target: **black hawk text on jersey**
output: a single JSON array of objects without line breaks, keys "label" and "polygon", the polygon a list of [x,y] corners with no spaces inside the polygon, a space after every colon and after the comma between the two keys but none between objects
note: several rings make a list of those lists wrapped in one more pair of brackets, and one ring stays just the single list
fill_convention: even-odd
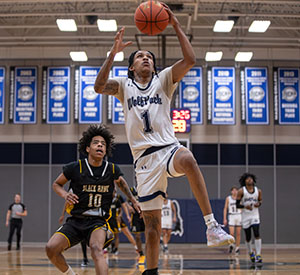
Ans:
[{"label": "black hawk text on jersey", "polygon": [[71,163],[63,167],[63,173],[68,180],[70,180],[70,184],[69,188],[72,189],[73,193],[77,195],[79,199],[78,203],[73,205],[69,205],[66,210],[71,216],[101,216],[107,219],[109,216],[109,212],[113,197],[113,193],[115,186],[114,181],[123,175],[119,167],[111,162],[104,161],[100,167],[94,167],[88,164],[87,159],[81,160]]}]

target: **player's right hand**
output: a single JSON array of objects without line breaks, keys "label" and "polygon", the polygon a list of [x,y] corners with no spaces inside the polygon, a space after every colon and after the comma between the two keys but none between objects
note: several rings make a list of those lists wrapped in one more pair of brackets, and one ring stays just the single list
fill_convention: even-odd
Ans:
[{"label": "player's right hand", "polygon": [[79,199],[77,195],[73,193],[66,193],[65,198],[66,202],[70,204],[76,204],[80,201],[78,201]]},{"label": "player's right hand", "polygon": [[246,205],[245,208],[249,210],[252,210],[253,209],[252,205]]},{"label": "player's right hand", "polygon": [[122,27],[117,33],[114,39],[115,41],[113,46],[111,50],[115,54],[119,52],[123,51],[124,48],[132,44],[132,41],[125,42],[124,44],[123,39],[123,38],[125,30],[125,27]]}]

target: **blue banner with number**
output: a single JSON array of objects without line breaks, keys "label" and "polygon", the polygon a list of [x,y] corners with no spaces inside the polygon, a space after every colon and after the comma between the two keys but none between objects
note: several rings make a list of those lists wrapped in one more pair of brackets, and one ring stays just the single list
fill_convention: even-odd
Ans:
[{"label": "blue banner with number", "polygon": [[299,107],[299,84],[300,80],[299,75],[299,68],[278,68],[278,78],[279,100],[279,124],[300,124]]},{"label": "blue banner with number", "polygon": [[36,123],[37,101],[37,67],[29,67],[25,68],[21,67],[15,67],[14,103],[14,118],[13,122],[17,124],[32,124]]},{"label": "blue banner with number", "polygon": [[202,67],[194,67],[187,73],[181,81],[180,84],[179,94],[180,98],[180,108],[189,108],[191,112],[191,124],[203,124],[202,103]]},{"label": "blue banner with number", "polygon": [[4,113],[5,101],[5,68],[1,67],[0,68],[0,124],[3,124],[4,122],[4,117],[5,111]]},{"label": "blue banner with number", "polygon": [[102,115],[101,111],[102,103],[102,96],[94,91],[94,86],[96,78],[100,69],[99,67],[90,67],[80,66],[80,76],[79,108],[79,123],[102,123]]},{"label": "blue banner with number", "polygon": [[[115,124],[123,124],[125,123],[125,119],[123,111],[123,107],[120,101],[115,97],[113,97],[112,112],[112,123]],[[122,66],[118,67],[113,67],[113,77],[127,77],[128,73],[128,67]]]},{"label": "blue banner with number", "polygon": [[245,90],[246,100],[246,124],[269,124],[268,89],[268,85],[267,68],[254,68],[246,67],[245,70],[245,86],[246,92]]},{"label": "blue banner with number", "polygon": [[47,70],[47,123],[52,124],[68,124],[70,121],[70,67],[48,67]]},{"label": "blue banner with number", "polygon": [[211,123],[218,125],[230,125],[235,124],[235,71],[234,67],[213,67],[212,70],[212,116]]}]

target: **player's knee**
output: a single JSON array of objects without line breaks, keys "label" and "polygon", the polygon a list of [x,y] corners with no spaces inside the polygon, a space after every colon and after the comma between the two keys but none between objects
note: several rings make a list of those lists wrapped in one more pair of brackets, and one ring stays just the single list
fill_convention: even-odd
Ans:
[{"label": "player's knee", "polygon": [[58,253],[58,251],[56,247],[50,243],[47,243],[46,248],[45,246],[46,253],[49,259],[51,259],[57,255]]},{"label": "player's knee", "polygon": [[180,164],[183,170],[187,172],[196,168],[198,168],[198,165],[193,155],[190,151],[184,151],[182,155],[181,154]]},{"label": "player's knee", "polygon": [[98,245],[100,244],[94,243],[90,245],[91,253],[93,259],[96,259],[100,257],[103,257],[104,253],[103,254],[103,249]]},{"label": "player's knee", "polygon": [[159,239],[160,239],[161,231],[159,227],[157,226],[149,226],[147,230],[147,236],[149,240],[154,240],[152,241]]}]

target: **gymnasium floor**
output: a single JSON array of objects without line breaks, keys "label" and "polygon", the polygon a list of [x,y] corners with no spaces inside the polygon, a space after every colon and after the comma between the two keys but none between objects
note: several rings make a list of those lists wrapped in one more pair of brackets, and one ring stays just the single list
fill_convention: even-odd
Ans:
[{"label": "gymnasium floor", "polygon": [[[161,254],[159,266],[161,275],[174,274],[194,275],[203,274],[224,274],[235,275],[254,274],[261,275],[268,274],[289,275],[300,274],[300,246],[277,246],[277,249],[269,245],[264,245],[262,254],[264,262],[262,266],[257,266],[250,264],[249,260],[244,248],[241,249],[241,254],[237,257],[228,255],[225,248],[216,248],[212,249],[208,248],[203,245],[193,244],[169,244],[169,255]],[[54,268],[47,258],[42,245],[38,246],[31,246],[24,244],[21,251],[12,250],[6,252],[6,246],[2,245],[0,248],[0,275],[35,275],[39,274],[46,275],[50,274],[57,275],[62,274]],[[131,246],[127,244],[120,244],[120,252],[118,256],[108,255],[107,259],[109,263],[109,274],[115,275],[120,274],[139,275],[143,269],[143,265],[137,265],[137,260],[136,255]],[[91,259],[89,266],[85,268],[81,268],[82,253],[79,245],[65,252],[65,255],[69,263],[79,275],[88,275],[95,274],[93,264]]]}]

